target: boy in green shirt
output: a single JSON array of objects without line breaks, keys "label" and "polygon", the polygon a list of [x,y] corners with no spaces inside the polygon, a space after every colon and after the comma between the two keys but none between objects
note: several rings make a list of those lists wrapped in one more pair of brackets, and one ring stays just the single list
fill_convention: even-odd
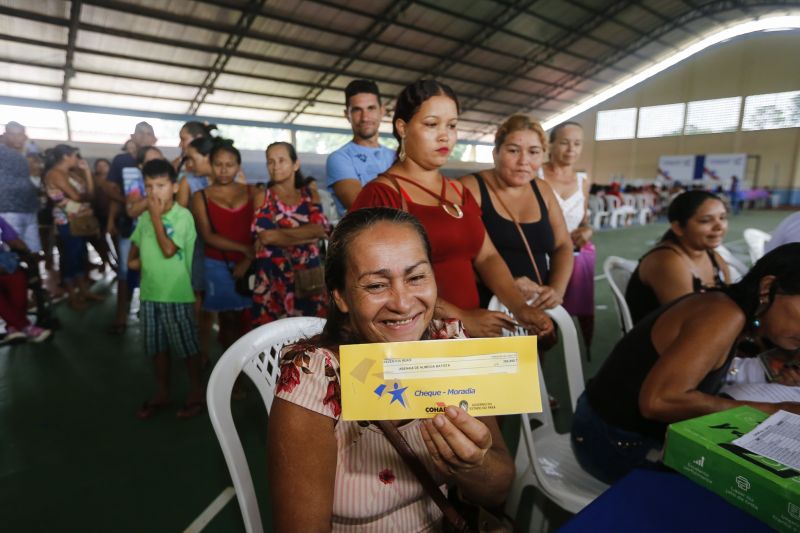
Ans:
[{"label": "boy in green shirt", "polygon": [[157,392],[151,400],[145,401],[137,412],[137,418],[148,419],[169,405],[170,387],[170,352],[184,359],[189,376],[190,388],[186,403],[177,413],[178,418],[189,418],[202,413],[205,408],[204,392],[201,380],[197,331],[193,303],[195,298],[191,283],[192,260],[196,234],[194,221],[191,212],[174,202],[174,195],[177,191],[176,172],[170,163],[163,159],[151,160],[144,165],[143,172],[148,205],[131,237],[132,245],[128,262],[129,269],[141,271],[140,294],[141,304],[140,311],[146,353],[154,358],[157,386]]}]

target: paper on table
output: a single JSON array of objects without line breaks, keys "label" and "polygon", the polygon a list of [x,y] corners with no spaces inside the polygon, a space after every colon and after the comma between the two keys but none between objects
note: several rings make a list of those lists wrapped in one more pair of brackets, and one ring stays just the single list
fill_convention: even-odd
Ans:
[{"label": "paper on table", "polygon": [[800,402],[800,387],[796,386],[789,386],[773,383],[743,383],[724,387],[720,392],[740,401],[757,401],[771,403],[777,403],[786,401],[793,402]]},{"label": "paper on table", "polygon": [[772,415],[747,434],[737,439],[732,443],[753,452],[800,471],[800,415],[798,415],[781,410]]}]

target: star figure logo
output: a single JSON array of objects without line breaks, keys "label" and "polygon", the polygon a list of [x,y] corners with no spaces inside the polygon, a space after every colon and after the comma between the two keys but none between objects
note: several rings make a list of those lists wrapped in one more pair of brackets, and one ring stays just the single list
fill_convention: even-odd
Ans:
[{"label": "star figure logo", "polygon": [[393,389],[388,392],[393,397],[390,401],[390,405],[396,401],[400,403],[404,407],[406,407],[405,400],[404,402],[403,394],[408,387],[404,387],[400,388],[397,382],[393,384]]}]

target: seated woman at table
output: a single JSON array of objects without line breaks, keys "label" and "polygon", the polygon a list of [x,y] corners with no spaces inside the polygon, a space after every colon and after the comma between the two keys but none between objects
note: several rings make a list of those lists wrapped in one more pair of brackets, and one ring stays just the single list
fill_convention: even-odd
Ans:
[{"label": "seated woman at table", "polygon": [[[800,242],[782,246],[767,254],[737,283],[719,290],[688,294],[644,318],[617,344],[595,377],[588,382],[585,392],[578,401],[572,429],[572,445],[579,463],[591,474],[604,482],[612,483],[634,468],[649,465],[658,460],[668,424],[743,405],[749,405],[770,414],[780,409],[800,414],[800,403],[786,402],[777,404],[734,400],[717,395],[734,357],[770,349],[770,353],[786,362],[800,360],[800,255]],[[800,373],[787,369],[783,376],[783,384],[800,385]]]},{"label": "seated woman at table", "polygon": [[670,227],[655,247],[642,257],[628,284],[625,296],[635,325],[651,312],[683,295],[721,287],[730,282],[730,274],[727,264],[714,249],[722,243],[727,231],[727,209],[720,197],[706,191],[692,190],[679,195],[669,204],[668,215]]},{"label": "seated woman at table", "polygon": [[535,334],[545,335],[552,331],[552,323],[542,310],[529,306],[515,286],[510,270],[486,234],[478,204],[469,189],[446,178],[440,172],[456,142],[459,107],[457,97],[451,88],[433,80],[419,80],[406,87],[398,97],[393,120],[393,133],[399,144],[398,157],[394,165],[363,188],[350,209],[384,206],[407,211],[417,217],[425,228],[431,240],[433,253],[432,262],[440,297],[437,307],[437,317],[456,318],[462,321],[468,334],[473,337],[501,336],[503,329],[514,330],[515,324],[506,314],[480,309],[475,273],[512,313],[519,323]]},{"label": "seated woman at table", "polygon": [[[268,427],[268,458],[275,530],[280,531],[389,531],[430,531],[438,527],[442,514],[380,429],[372,424],[341,420],[339,346],[343,344],[462,338],[465,334],[456,320],[440,321],[432,319],[438,295],[432,267],[430,245],[421,223],[409,213],[387,208],[368,208],[349,213],[339,223],[332,235],[325,265],[325,279],[331,298],[327,322],[321,335],[285,349]],[[437,484],[457,487],[466,500],[487,506],[497,506],[504,500],[514,476],[514,465],[494,418],[475,418],[459,407],[451,406],[431,419],[403,421],[395,425]]]},{"label": "seated woman at table", "polygon": [[[515,115],[504,122],[495,134],[494,168],[462,177],[460,181],[471,192],[482,211],[482,219],[488,235],[512,273],[517,287],[527,300],[535,300],[533,305],[540,308],[554,308],[562,303],[572,270],[573,258],[573,247],[558,200],[550,186],[544,181],[536,179],[547,144],[545,134],[540,124],[522,115]],[[493,293],[481,282],[478,286],[482,307],[487,306]]]}]

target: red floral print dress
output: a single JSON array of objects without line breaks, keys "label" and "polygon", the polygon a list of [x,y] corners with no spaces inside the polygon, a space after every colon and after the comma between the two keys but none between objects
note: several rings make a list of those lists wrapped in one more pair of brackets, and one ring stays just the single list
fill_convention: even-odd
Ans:
[{"label": "red floral print dress", "polygon": [[[325,317],[328,301],[327,294],[314,295],[304,298],[296,298],[294,288],[294,271],[321,266],[322,260],[319,247],[316,243],[284,247],[267,246],[257,250],[256,257],[257,283],[254,290],[252,312],[254,325],[259,325],[290,316],[310,316]],[[329,231],[329,222],[323,213],[321,205],[314,202],[309,187],[303,187],[300,191],[302,200],[296,205],[286,205],[271,189],[267,188],[264,203],[257,209],[251,228],[254,239],[257,239],[257,232],[264,230],[296,228],[308,224],[321,224]]]}]

